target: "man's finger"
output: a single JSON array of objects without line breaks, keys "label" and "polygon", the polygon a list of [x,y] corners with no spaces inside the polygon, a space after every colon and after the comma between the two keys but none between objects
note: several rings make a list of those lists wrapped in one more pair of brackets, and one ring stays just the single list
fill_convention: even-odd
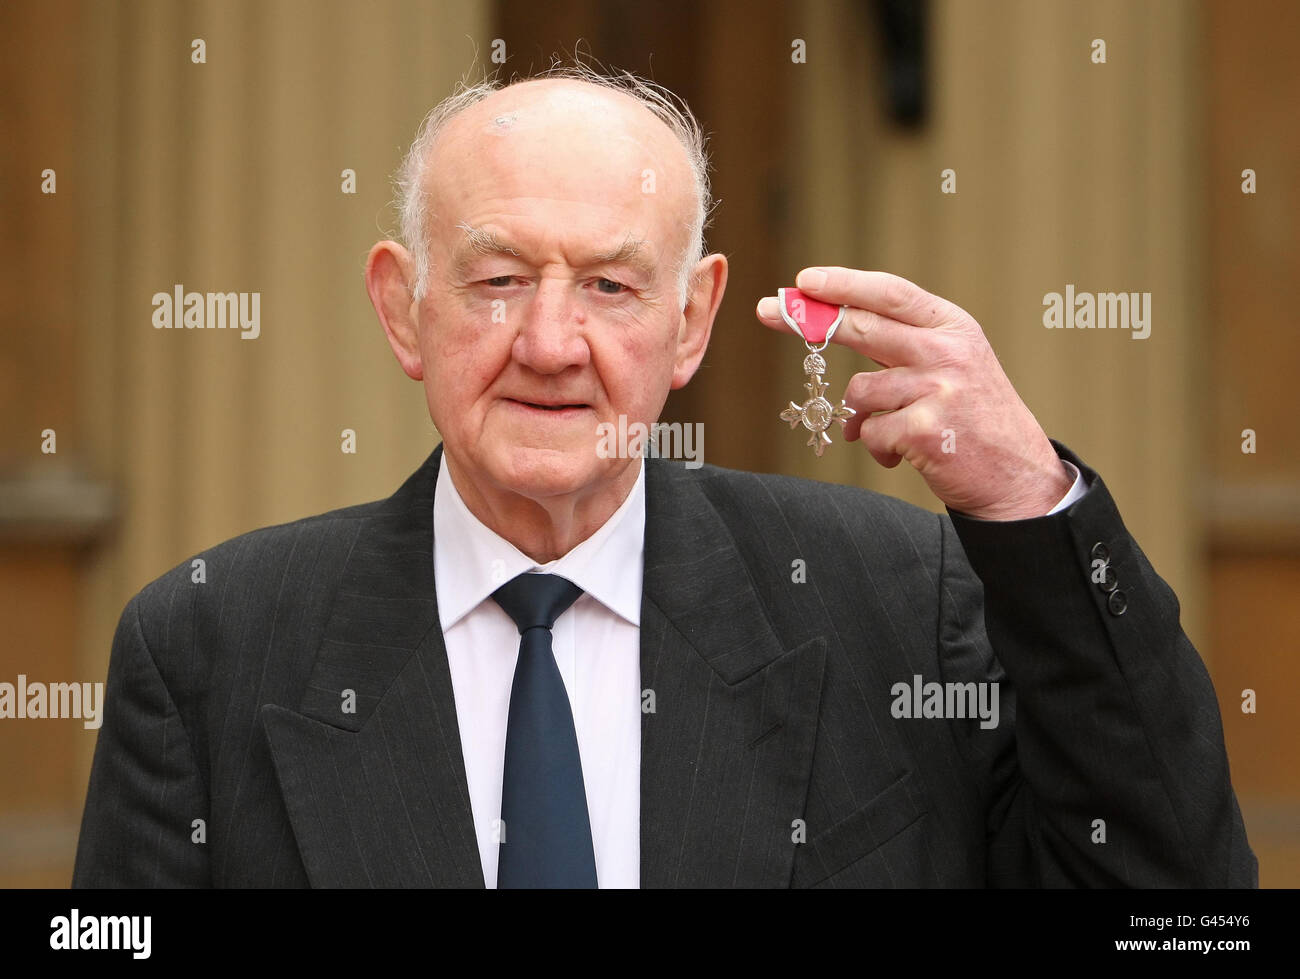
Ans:
[{"label": "man's finger", "polygon": [[[880,314],[863,309],[851,307],[831,340],[870,358],[885,367],[895,367],[908,364],[919,365],[929,360],[936,339],[927,332]],[[775,297],[763,297],[756,309],[756,315],[763,324],[779,332],[794,334],[781,317],[779,303]]]},{"label": "man's finger", "polygon": [[805,269],[796,277],[796,286],[813,297],[829,303],[861,308],[912,326],[930,328],[952,319],[961,311],[949,301],[928,292],[906,279],[890,273],[831,266],[818,266]]},{"label": "man's finger", "polygon": [[906,433],[907,423],[903,412],[899,411],[863,418],[858,427],[859,431],[850,439],[846,430],[845,437],[847,441],[860,440],[879,464],[886,468],[895,468],[903,459],[900,442]]},{"label": "man's finger", "polygon": [[884,367],[893,368],[908,365],[921,366],[931,361],[938,345],[936,335],[870,310],[851,306],[832,340],[869,357]]},{"label": "man's finger", "polygon": [[912,403],[922,392],[924,376],[905,366],[878,371],[858,373],[851,378],[844,392],[843,401],[857,413],[847,421],[844,431],[846,442],[858,439],[863,424],[875,412],[896,411]]}]

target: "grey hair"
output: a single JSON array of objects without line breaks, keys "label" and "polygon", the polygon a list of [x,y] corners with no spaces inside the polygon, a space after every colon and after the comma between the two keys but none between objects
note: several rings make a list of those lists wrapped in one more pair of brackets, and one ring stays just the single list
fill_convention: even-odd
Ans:
[{"label": "grey hair", "polygon": [[394,177],[401,241],[416,259],[416,281],[412,296],[417,303],[425,297],[429,283],[428,209],[423,180],[432,145],[452,118],[501,89],[537,79],[571,79],[628,94],[666,124],[685,148],[695,187],[695,206],[687,246],[676,268],[680,304],[685,305],[690,270],[707,254],[705,233],[714,205],[711,195],[707,138],[693,112],[679,96],[662,86],[625,70],[603,74],[583,63],[555,65],[540,74],[514,78],[507,84],[492,76],[472,84],[460,83],[452,94],[434,106],[424,118]]}]

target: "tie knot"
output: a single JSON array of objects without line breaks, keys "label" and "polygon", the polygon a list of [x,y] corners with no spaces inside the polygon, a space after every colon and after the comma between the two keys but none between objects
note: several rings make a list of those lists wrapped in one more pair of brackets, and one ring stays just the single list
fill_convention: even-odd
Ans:
[{"label": "tie knot", "polygon": [[514,621],[521,635],[529,629],[539,627],[550,630],[558,618],[584,591],[566,579],[554,574],[529,572],[519,575],[496,590],[491,596]]}]

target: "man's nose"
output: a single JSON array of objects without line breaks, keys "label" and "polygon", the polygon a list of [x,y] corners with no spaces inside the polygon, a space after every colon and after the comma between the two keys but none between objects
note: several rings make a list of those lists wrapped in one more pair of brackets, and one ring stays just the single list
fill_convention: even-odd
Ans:
[{"label": "man's nose", "polygon": [[556,374],[572,366],[584,366],[589,359],[589,350],[584,334],[586,317],[574,281],[566,278],[543,278],[534,294],[521,311],[521,322],[512,353],[516,361],[542,374]]}]

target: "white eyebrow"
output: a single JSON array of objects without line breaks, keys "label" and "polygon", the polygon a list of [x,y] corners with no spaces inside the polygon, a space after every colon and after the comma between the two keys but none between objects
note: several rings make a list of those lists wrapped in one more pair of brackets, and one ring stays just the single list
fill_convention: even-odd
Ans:
[{"label": "white eyebrow", "polygon": [[506,253],[518,256],[519,252],[501,241],[494,232],[462,222],[456,226],[465,232],[465,244],[468,249],[476,253],[488,255],[502,253]]},{"label": "white eyebrow", "polygon": [[621,246],[611,252],[600,254],[594,257],[597,263],[607,263],[626,262],[635,258],[640,254],[642,247],[649,243],[644,240],[635,238],[629,233]]},{"label": "white eyebrow", "polygon": [[[472,255],[484,255],[488,256],[504,254],[519,256],[520,252],[500,239],[494,231],[461,222],[456,227],[466,233],[462,243],[457,249],[457,258],[453,267],[461,273],[469,263]],[[645,254],[644,248],[650,243],[644,239],[636,238],[629,232],[622,243],[615,249],[592,256],[590,265],[624,263],[636,266],[648,275],[653,275],[655,268],[654,262]]]}]

